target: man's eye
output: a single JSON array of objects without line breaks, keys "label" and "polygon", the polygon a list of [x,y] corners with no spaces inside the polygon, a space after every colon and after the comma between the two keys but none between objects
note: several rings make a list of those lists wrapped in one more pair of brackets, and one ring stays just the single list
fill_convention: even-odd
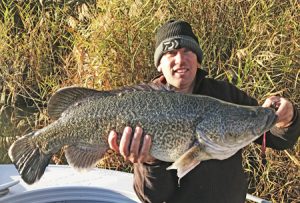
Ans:
[{"label": "man's eye", "polygon": [[166,53],[170,56],[172,56],[176,55],[176,52],[175,51],[169,51]]}]

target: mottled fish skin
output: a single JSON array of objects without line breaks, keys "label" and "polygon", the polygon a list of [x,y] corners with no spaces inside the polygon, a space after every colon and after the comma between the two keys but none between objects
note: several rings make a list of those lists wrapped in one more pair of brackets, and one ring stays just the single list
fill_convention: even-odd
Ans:
[{"label": "mottled fish skin", "polygon": [[[89,90],[79,88],[82,94],[70,105],[65,101],[67,108],[63,106],[55,115],[58,119],[49,125],[16,141],[11,147],[9,151],[10,158],[16,166],[25,182],[31,184],[39,180],[48,164],[52,155],[65,146],[66,157],[69,164],[75,168],[82,169],[93,167],[109,147],[107,141],[108,134],[113,129],[121,133],[125,126],[141,126],[144,133],[152,136],[151,154],[156,158],[163,161],[174,162],[193,146],[199,146],[198,162],[209,159],[224,159],[230,157],[240,149],[259,137],[264,132],[270,129],[275,122],[276,118],[274,110],[269,108],[242,106],[229,103],[213,98],[205,96],[176,93],[169,91],[136,91],[104,92],[96,92],[90,91],[85,98],[84,92]],[[55,104],[64,103],[63,92],[51,104],[51,109],[55,109]],[[74,90],[68,100],[72,100],[72,95],[79,91]],[[65,92],[70,92],[72,88],[65,90]]]}]

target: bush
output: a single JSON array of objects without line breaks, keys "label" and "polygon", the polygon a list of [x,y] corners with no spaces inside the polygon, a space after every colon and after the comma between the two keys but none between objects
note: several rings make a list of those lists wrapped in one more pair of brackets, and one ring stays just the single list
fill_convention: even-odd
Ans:
[{"label": "bush", "polygon": [[[75,85],[101,89],[108,89],[148,81],[157,74],[153,64],[154,42],[154,34],[157,28],[168,19],[174,18],[183,19],[191,23],[204,52],[202,68],[208,71],[210,77],[230,81],[261,102],[269,95],[281,95],[291,99],[297,105],[300,101],[300,74],[299,63],[300,25],[299,2],[295,0],[287,1],[256,0],[240,1],[236,0],[200,1],[184,0],[180,1],[168,0],[145,1],[139,0],[80,0],[34,1],[14,1],[7,0],[0,3],[0,95],[1,119],[0,125],[2,142],[16,136],[44,126],[49,122],[45,107],[51,94],[62,86]],[[258,196],[277,202],[299,202],[299,150],[299,141],[294,150],[279,151],[267,150],[268,165],[264,166],[252,164],[261,162],[259,147],[252,145],[245,150],[245,170],[250,173],[250,192]],[[133,169],[125,162],[118,156],[110,152],[101,164],[106,167],[129,171]],[[15,126],[16,131],[7,130],[7,126]]]}]

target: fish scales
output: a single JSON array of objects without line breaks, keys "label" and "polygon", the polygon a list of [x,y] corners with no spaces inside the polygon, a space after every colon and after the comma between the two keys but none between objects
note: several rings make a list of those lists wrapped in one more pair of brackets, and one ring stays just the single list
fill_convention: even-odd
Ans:
[{"label": "fish scales", "polygon": [[[120,133],[127,126],[134,127],[138,125],[143,128],[144,135],[149,134],[152,138],[151,155],[162,161],[174,162],[170,169],[177,169],[178,177],[182,177],[202,161],[210,159],[224,159],[230,157],[240,149],[259,137],[264,132],[270,129],[276,121],[275,110],[268,108],[243,106],[232,104],[210,97],[199,95],[182,94],[169,91],[152,91],[100,92],[83,88],[66,88],[56,93],[49,103],[49,114],[58,120],[45,127],[21,138],[12,145],[9,151],[10,157],[20,172],[22,177],[27,183],[32,184],[40,178],[48,164],[51,156],[65,146],[66,157],[69,164],[75,168],[82,169],[89,168],[95,165],[109,147],[107,142],[109,131],[114,130]],[[21,153],[29,152],[34,151],[31,155],[25,156]],[[28,166],[34,162],[37,166]]]},{"label": "fish scales", "polygon": [[[187,131],[196,127],[187,124],[183,125],[184,122],[188,123],[189,119],[193,117],[187,114],[194,115],[194,112],[190,112],[189,108],[176,109],[183,114],[187,110],[186,115],[182,114],[177,114],[174,107],[171,111],[168,104],[181,102],[180,97],[171,97],[166,95],[162,96],[158,94],[157,100],[155,100],[145,108],[144,107],[147,97],[156,98],[155,93],[145,92],[136,92],[133,96],[129,94],[113,97],[104,98],[103,101],[96,97],[90,98],[77,104],[77,109],[69,108],[64,114],[62,118],[51,124],[35,135],[35,142],[39,143],[43,146],[46,146],[42,149],[46,152],[60,148],[62,144],[66,145],[75,144],[80,140],[91,143],[106,141],[109,131],[114,128],[120,131],[127,125],[133,126],[137,124],[141,125],[146,133],[152,134],[163,139],[157,139],[157,143],[159,141],[166,144],[170,143],[171,135],[176,136],[182,130]],[[168,136],[159,136],[164,133]],[[65,132],[67,128],[70,132]],[[157,111],[161,105],[160,111]],[[133,112],[141,111],[138,113],[133,113]],[[188,128],[183,128],[184,126],[188,126]],[[173,96],[177,96],[176,94],[172,94]],[[110,125],[110,128],[105,127]],[[41,134],[44,136],[37,136]],[[156,122],[150,122],[154,120]],[[48,145],[52,143],[54,145]]]}]

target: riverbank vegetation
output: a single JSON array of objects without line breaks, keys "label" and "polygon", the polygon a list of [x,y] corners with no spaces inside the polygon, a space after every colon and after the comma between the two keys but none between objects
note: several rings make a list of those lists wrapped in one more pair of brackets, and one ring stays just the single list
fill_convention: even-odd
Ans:
[{"label": "riverbank vegetation", "polygon": [[[51,122],[48,118],[46,107],[49,98],[58,88],[73,85],[107,90],[118,87],[150,81],[157,73],[153,65],[154,41],[154,33],[159,25],[171,18],[183,19],[191,23],[204,52],[202,68],[208,71],[210,77],[232,82],[262,103],[268,95],[281,95],[289,98],[297,105],[300,101],[300,3],[296,0],[251,0],[243,1],[235,0],[201,1],[184,0],[180,1],[170,0],[34,0],[2,0],[0,4],[0,138],[1,163],[8,162],[6,151],[12,141],[17,137],[44,126]],[[249,193],[277,202],[300,202],[299,174],[300,146],[299,142],[293,149],[282,151],[267,150],[267,165],[261,165],[260,146],[252,145],[244,151],[244,169],[250,174]],[[132,171],[132,166],[110,151],[105,158],[100,162],[100,166],[119,170]],[[54,159],[55,162],[64,162],[59,153]]]}]

